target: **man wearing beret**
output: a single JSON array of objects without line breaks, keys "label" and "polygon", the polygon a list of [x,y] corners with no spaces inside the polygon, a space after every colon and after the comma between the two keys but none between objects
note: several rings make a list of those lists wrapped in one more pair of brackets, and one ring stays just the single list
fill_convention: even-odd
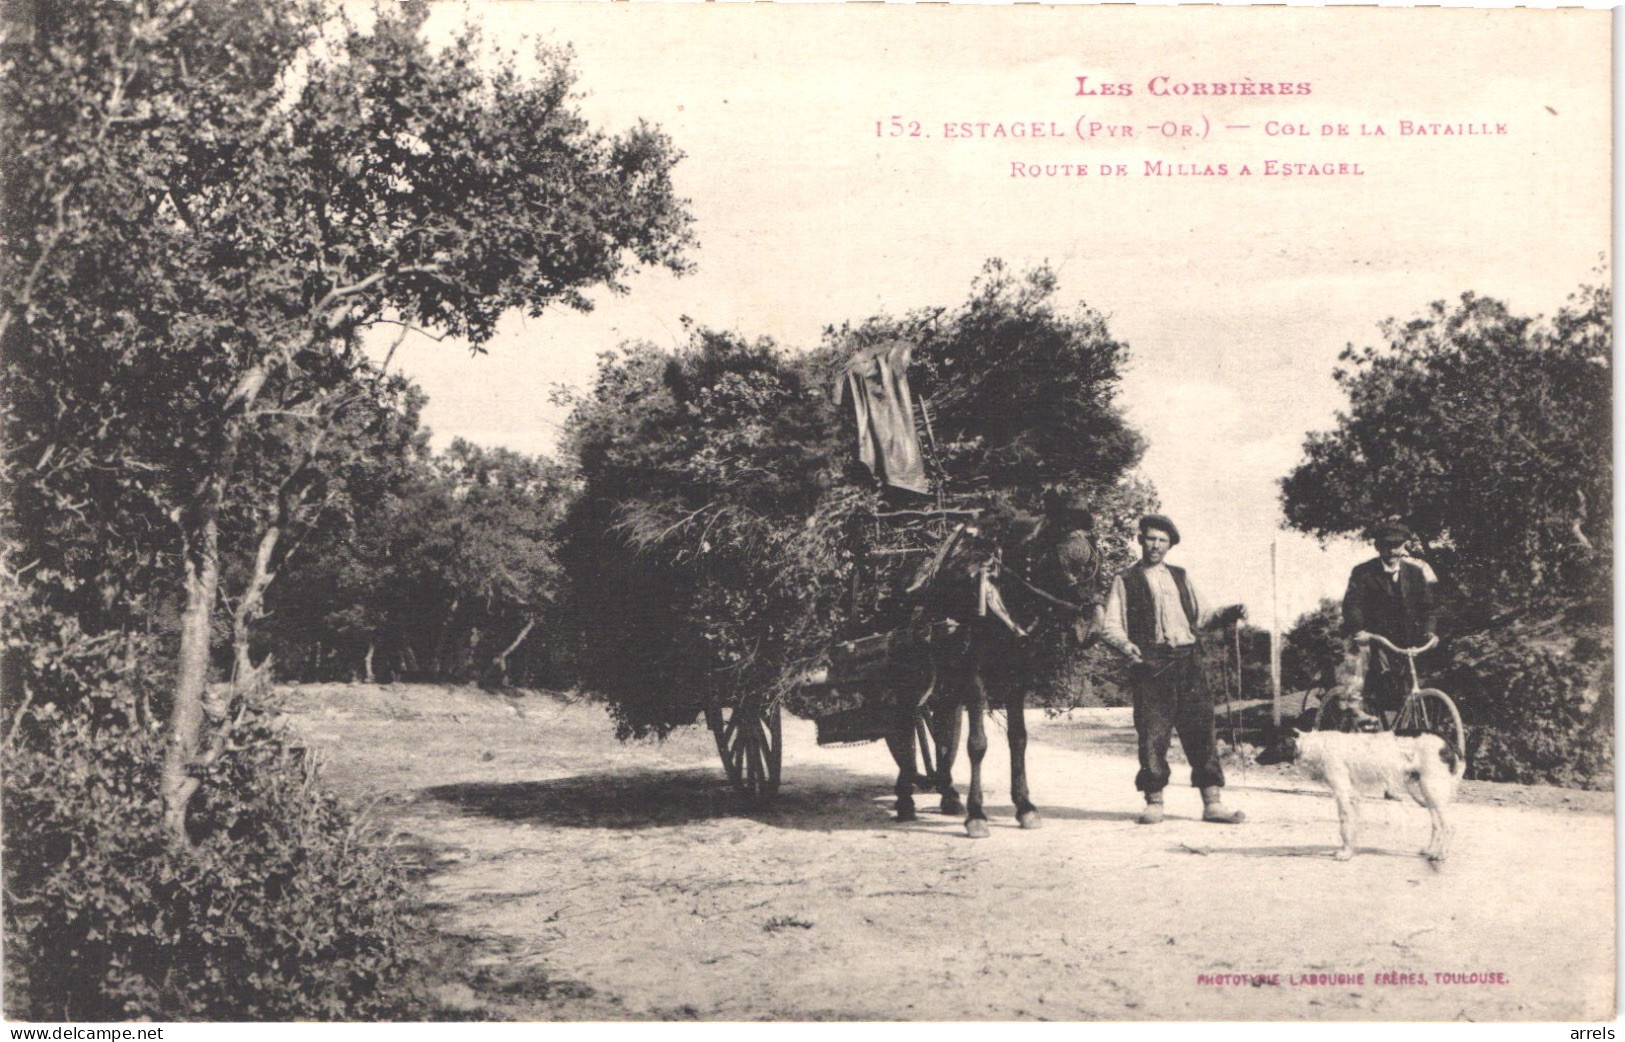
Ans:
[{"label": "man wearing beret", "polygon": [[1401,648],[1419,647],[1434,637],[1437,619],[1434,588],[1437,578],[1425,562],[1406,557],[1405,548],[1415,537],[1405,525],[1388,521],[1375,527],[1371,533],[1379,556],[1356,566],[1352,571],[1342,605],[1342,630],[1356,645],[1366,644],[1370,654],[1362,689],[1346,696],[1345,706],[1358,729],[1379,730],[1383,719],[1372,713],[1398,713],[1410,688],[1410,673],[1405,658],[1369,641],[1370,635],[1380,635]]},{"label": "man wearing beret", "polygon": [[1163,821],[1163,792],[1171,776],[1166,754],[1176,729],[1192,773],[1192,785],[1200,789],[1204,804],[1203,821],[1234,825],[1244,820],[1243,812],[1227,809],[1222,802],[1223,771],[1217,755],[1213,697],[1202,671],[1197,641],[1201,631],[1243,619],[1246,613],[1240,604],[1209,612],[1185,570],[1165,563],[1164,557],[1181,539],[1177,528],[1168,517],[1152,513],[1138,523],[1142,560],[1115,577],[1102,618],[1104,639],[1131,660],[1130,685],[1134,697],[1133,717],[1138,736],[1139,766],[1135,787],[1144,794],[1145,808],[1137,820],[1144,825]]}]

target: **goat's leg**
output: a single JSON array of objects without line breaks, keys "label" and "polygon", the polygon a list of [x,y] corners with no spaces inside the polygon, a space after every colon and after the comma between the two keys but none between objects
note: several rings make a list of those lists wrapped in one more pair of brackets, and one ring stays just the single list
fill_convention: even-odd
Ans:
[{"label": "goat's leg", "polygon": [[1419,786],[1425,798],[1430,817],[1431,829],[1428,847],[1422,853],[1432,861],[1439,862],[1447,858],[1450,835],[1450,829],[1444,817],[1443,808],[1452,796],[1450,780],[1424,774],[1419,780]]},{"label": "goat's leg", "polygon": [[1336,860],[1345,861],[1350,859],[1356,854],[1359,825],[1359,798],[1353,787],[1350,779],[1345,778],[1332,782],[1332,790],[1338,812],[1342,846],[1335,854]]}]

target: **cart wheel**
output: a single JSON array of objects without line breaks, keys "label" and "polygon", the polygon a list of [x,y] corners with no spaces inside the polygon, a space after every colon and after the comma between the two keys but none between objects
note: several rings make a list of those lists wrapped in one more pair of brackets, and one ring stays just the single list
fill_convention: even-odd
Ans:
[{"label": "cart wheel", "polygon": [[1399,734],[1433,733],[1438,735],[1451,745],[1465,765],[1466,755],[1466,733],[1460,714],[1453,700],[1445,693],[1436,689],[1422,689],[1407,700],[1393,729]]},{"label": "cart wheel", "polygon": [[758,697],[750,696],[734,707],[714,707],[706,710],[707,722],[713,733],[723,765],[732,784],[741,791],[757,795],[775,793],[779,788],[782,762],[782,723],[780,707],[776,701],[764,705]]}]

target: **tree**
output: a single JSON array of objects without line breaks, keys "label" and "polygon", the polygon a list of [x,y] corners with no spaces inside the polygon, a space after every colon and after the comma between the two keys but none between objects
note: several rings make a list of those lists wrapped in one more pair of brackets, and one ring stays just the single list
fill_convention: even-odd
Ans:
[{"label": "tree", "polygon": [[[21,524],[51,575],[73,576],[57,592],[86,610],[120,601],[121,574],[152,574],[185,600],[162,779],[169,834],[184,842],[221,572],[222,526],[240,495],[244,446],[286,409],[308,405],[362,367],[361,336],[370,326],[392,321],[481,344],[510,309],[537,315],[554,302],[585,308],[588,286],[621,288],[620,275],[639,263],[682,268],[689,219],[668,178],[677,156],[661,133],[642,125],[614,138],[593,130],[572,106],[568,57],[543,49],[536,77],[521,76],[511,58],[485,61],[471,32],[436,52],[421,39],[423,4],[381,5],[369,28],[335,22],[320,3],[41,0],[31,42],[6,49],[3,71],[6,149],[0,341],[14,412],[5,445],[16,461]],[[82,531],[56,549],[51,535]]]},{"label": "tree", "polygon": [[1383,323],[1384,346],[1344,350],[1335,378],[1350,400],[1335,429],[1309,436],[1304,459],[1281,484],[1287,524],[1320,537],[1360,533],[1386,516],[1404,518],[1422,540],[1431,563],[1481,608],[1505,607],[1599,591],[1609,580],[1612,543],[1611,396],[1611,292],[1605,287],[1586,287],[1551,320],[1518,316],[1496,301],[1466,293],[1454,307],[1439,301],[1417,320]]},{"label": "tree", "polygon": [[1300,616],[1284,636],[1281,655],[1283,689],[1290,691],[1304,691],[1317,688],[1326,689],[1336,686],[1338,679],[1337,674],[1345,656],[1347,642],[1341,632],[1341,602],[1328,598],[1322,600],[1317,608]]},{"label": "tree", "polygon": [[[418,426],[425,395],[406,379],[366,368],[304,410],[288,410],[247,441],[241,465],[240,493],[224,520],[223,554],[228,563],[222,583],[231,611],[232,675],[240,684],[263,668],[271,656],[256,662],[250,654],[253,645],[281,644],[284,651],[291,650],[284,638],[309,626],[316,632],[300,634],[318,643],[334,629],[343,632],[343,617],[372,607],[355,587],[352,567],[389,579],[389,562],[375,536],[393,496],[415,479],[428,456],[428,433]],[[281,623],[272,634],[261,624],[269,603]],[[301,590],[282,597],[289,579],[304,580]]]},{"label": "tree", "polygon": [[570,580],[573,616],[581,632],[583,680],[610,700],[622,736],[664,734],[714,702],[728,703],[777,683],[828,620],[828,588],[843,582],[851,561],[813,573],[808,559],[820,558],[828,537],[808,519],[831,511],[825,499],[842,467],[826,385],[806,360],[793,358],[771,343],[698,328],[675,354],[639,344],[603,361],[594,389],[577,404],[570,420],[570,447],[580,470],[582,489],[565,524],[561,551]]}]

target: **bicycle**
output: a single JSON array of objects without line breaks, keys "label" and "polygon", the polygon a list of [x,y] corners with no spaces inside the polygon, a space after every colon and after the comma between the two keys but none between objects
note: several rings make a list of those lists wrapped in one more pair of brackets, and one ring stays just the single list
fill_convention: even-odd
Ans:
[{"label": "bicycle", "polygon": [[[1464,764],[1466,760],[1466,734],[1458,708],[1451,697],[1439,689],[1421,688],[1416,667],[1416,657],[1436,646],[1439,639],[1435,636],[1418,648],[1401,648],[1378,634],[1369,634],[1369,640],[1406,657],[1411,677],[1411,686],[1398,714],[1384,729],[1397,734],[1433,733],[1438,735],[1451,745]],[[1350,715],[1344,711],[1342,694],[1332,694],[1327,697],[1315,711],[1313,730],[1349,730],[1353,727]],[[1361,657],[1362,668],[1356,682],[1363,681],[1365,655]]]}]

